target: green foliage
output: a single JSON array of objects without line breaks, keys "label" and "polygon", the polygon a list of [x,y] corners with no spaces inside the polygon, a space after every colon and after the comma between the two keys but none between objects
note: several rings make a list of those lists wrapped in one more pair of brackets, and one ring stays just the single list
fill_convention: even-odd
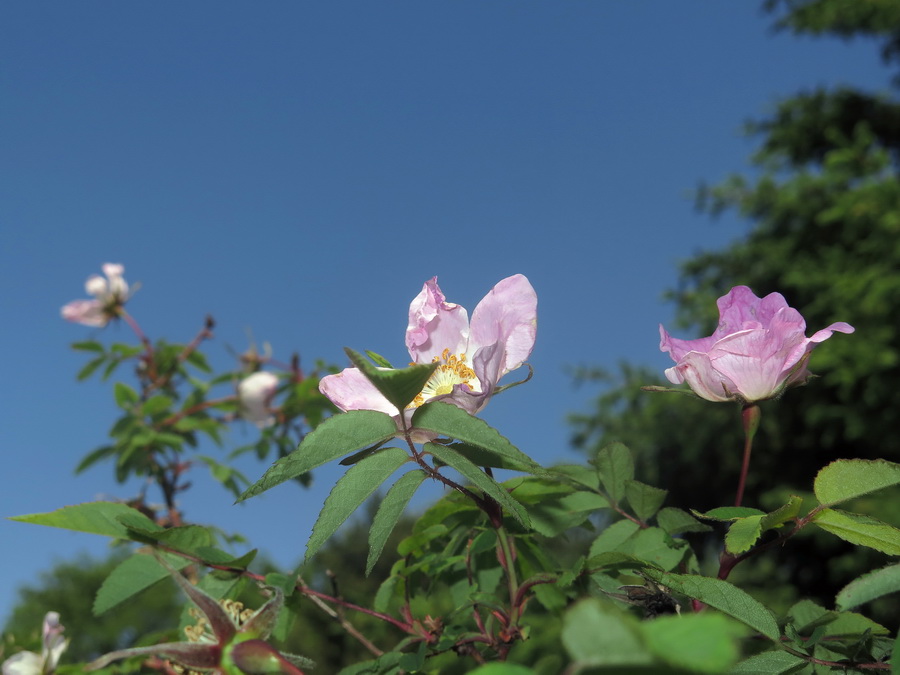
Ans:
[{"label": "green foliage", "polygon": [[386,399],[399,410],[404,410],[423,389],[438,365],[437,363],[422,365],[415,365],[402,369],[395,369],[383,370],[371,365],[363,356],[348,348],[344,350],[352,362]]},{"label": "green foliage", "polygon": [[875,599],[893,593],[900,592],[900,564],[895,564],[861,576],[846,586],[838,593],[835,603],[839,610],[851,609]]},{"label": "green foliage", "polygon": [[814,489],[817,499],[824,505],[835,505],[875,491],[900,484],[900,464],[881,460],[872,461],[860,460],[839,460],[823,468],[815,478]]}]

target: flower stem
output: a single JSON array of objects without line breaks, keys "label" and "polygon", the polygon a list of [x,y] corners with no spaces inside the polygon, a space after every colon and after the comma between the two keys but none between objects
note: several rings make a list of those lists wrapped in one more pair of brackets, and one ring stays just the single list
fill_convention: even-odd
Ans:
[{"label": "flower stem", "polygon": [[743,459],[736,497],[735,506],[740,506],[742,502],[750,460],[753,440],[758,429],[761,416],[761,412],[759,406],[755,403],[751,403],[743,406],[741,413],[745,439]]}]

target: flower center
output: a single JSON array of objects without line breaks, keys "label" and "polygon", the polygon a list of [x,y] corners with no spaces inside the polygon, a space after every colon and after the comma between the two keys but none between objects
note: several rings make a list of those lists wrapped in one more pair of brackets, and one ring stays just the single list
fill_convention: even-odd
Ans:
[{"label": "flower center", "polygon": [[444,349],[441,355],[433,357],[432,362],[440,364],[426,383],[423,389],[408,406],[408,408],[416,408],[434,397],[452,393],[454,386],[460,384],[465,384],[470,390],[480,391],[480,384],[473,369],[466,364],[466,354],[452,355],[449,349]]}]

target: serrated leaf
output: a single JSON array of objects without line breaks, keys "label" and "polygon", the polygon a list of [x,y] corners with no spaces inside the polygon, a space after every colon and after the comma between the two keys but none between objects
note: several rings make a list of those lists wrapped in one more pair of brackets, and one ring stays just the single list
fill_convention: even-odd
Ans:
[{"label": "serrated leaf", "polygon": [[768,609],[744,591],[726,581],[702,576],[667,573],[660,573],[647,569],[646,574],[673,591],[698,600],[733,617],[774,641],[780,640],[780,633],[776,619]]},{"label": "serrated leaf", "polygon": [[531,473],[542,472],[542,467],[515,446],[498,431],[490,426],[483,420],[472,415],[452,404],[438,401],[424,404],[416,410],[411,423],[415,427],[432,431],[483,449],[496,455],[507,462],[509,468]]},{"label": "serrated leaf", "polygon": [[740,554],[750,549],[756,542],[762,534],[762,523],[764,516],[757,515],[736,519],[731,525],[725,537],[725,542],[726,550],[732,554]]},{"label": "serrated leaf", "polygon": [[600,479],[607,493],[615,502],[619,502],[624,498],[626,482],[634,479],[634,464],[631,452],[625,445],[619,442],[614,442],[600,450],[594,462],[597,468]]},{"label": "serrated leaf", "polygon": [[629,520],[620,520],[607,527],[594,541],[589,550],[589,555],[592,558],[606,552],[619,551],[623,544],[638,531],[639,525]]},{"label": "serrated leaf", "polygon": [[116,404],[122,409],[129,410],[139,399],[137,392],[129,386],[121,382],[117,382],[114,386],[114,396]]},{"label": "serrated leaf", "polygon": [[[93,612],[95,616],[99,616],[114,607],[146,589],[165,578],[170,576],[168,571],[158,563],[154,557],[149,555],[135,555],[128,558],[116,567],[104,581],[97,593],[93,606]],[[179,570],[189,565],[191,561],[177,556],[166,556],[170,564]]]},{"label": "serrated leaf", "polygon": [[900,484],[900,465],[886,460],[872,460],[853,459],[835,461],[823,468],[815,478],[814,493],[822,505],[833,505],[888,487]]},{"label": "serrated leaf", "polygon": [[389,439],[396,435],[397,427],[392,417],[380,412],[365,410],[355,410],[336,415],[326,420],[304,437],[297,450],[280,459],[271,466],[260,479],[241,494],[237,501],[242,501],[259,494],[281,483],[301,475],[328,462],[360,449]]},{"label": "serrated leaf", "polygon": [[766,512],[750,507],[717,507],[705,513],[701,513],[694,510],[690,511],[698,518],[723,522],[727,522],[751,516],[765,516]]},{"label": "serrated leaf", "polygon": [[146,529],[151,531],[159,527],[151,520],[138,511],[122,503],[110,502],[91,502],[84,504],[69,506],[50,512],[10,517],[10,520],[42,525],[119,538],[129,538],[128,529],[120,522],[120,518],[129,518],[133,522],[141,522]]},{"label": "serrated leaf", "polygon": [[527,667],[519,665],[507,663],[494,662],[483,665],[470,672],[469,675],[535,675],[535,671]]},{"label": "serrated leaf", "polygon": [[148,399],[142,404],[140,409],[143,414],[151,417],[158,414],[166,411],[170,409],[173,403],[172,399],[170,397],[162,395],[157,395]]},{"label": "serrated leaf", "polygon": [[625,496],[634,513],[640,520],[645,521],[655,515],[662,505],[669,491],[647,485],[635,480],[625,480]]},{"label": "serrated leaf", "polygon": [[[591,492],[575,492],[567,495],[551,495],[537,501],[529,506],[528,511],[535,529],[541,534],[549,537],[556,536],[569,529],[581,525],[597,510],[610,507],[606,498],[599,494]],[[517,490],[512,492],[516,497],[520,497]]]},{"label": "serrated leaf", "polygon": [[664,507],[656,515],[657,522],[660,527],[673,536],[689,532],[708,532],[712,530],[710,526],[702,523],[685,511],[672,507]]},{"label": "serrated leaf", "polygon": [[792,495],[787,503],[776,510],[771,512],[764,517],[761,522],[761,528],[763,532],[780,526],[796,518],[802,505],[802,498]]},{"label": "serrated leaf", "polygon": [[862,515],[834,509],[823,509],[814,516],[812,522],[821,528],[849,542],[857,545],[866,546],[890,555],[900,555],[900,530],[874,518]]},{"label": "serrated leaf", "polygon": [[388,491],[381,503],[373,519],[369,534],[369,550],[366,567],[366,577],[370,574],[382,551],[390,535],[400,518],[405,508],[415,492],[428,475],[422,470],[413,470],[400,477]]},{"label": "serrated leaf", "polygon": [[836,596],[836,609],[841,610],[848,610],[880,597],[893,593],[900,592],[900,564],[895,564],[863,575],[846,585]]},{"label": "serrated leaf", "polygon": [[360,353],[348,348],[344,349],[351,361],[384,397],[400,411],[404,410],[415,398],[421,392],[439,364],[435,363],[415,365],[400,369],[380,369],[370,363]]},{"label": "serrated leaf", "polygon": [[347,471],[337,482],[326,500],[313,528],[306,550],[305,560],[309,560],[357,508],[361,506],[372,493],[399,468],[410,459],[406,452],[398,448],[388,448],[362,460]]},{"label": "serrated leaf", "polygon": [[738,639],[746,634],[746,628],[721,614],[708,613],[698,614],[694,613],[681,616],[663,616],[640,624],[645,642],[650,651],[661,660],[675,667],[685,669],[693,673],[707,673],[714,675],[723,673],[737,661],[740,655]]},{"label": "serrated leaf", "polygon": [[517,501],[500,485],[469,460],[458,453],[447,447],[432,443],[427,443],[424,450],[430,453],[440,461],[454,469],[486,494],[497,502],[526,528],[531,528],[531,521],[524,507]]},{"label": "serrated leaf", "polygon": [[681,539],[674,539],[658,527],[649,527],[638,530],[635,535],[627,540],[620,546],[619,550],[633,555],[642,560],[666,570],[670,570],[678,566],[684,559],[685,554],[690,550],[687,542]]},{"label": "serrated leaf", "polygon": [[383,447],[385,441],[374,445],[364,449],[345,458],[338,463],[343,466],[350,466],[373,454]]},{"label": "serrated leaf", "polygon": [[75,475],[79,474],[91,466],[95,463],[112,455],[115,454],[116,450],[115,446],[103,446],[91,452],[83,458],[76,468],[75,471]]},{"label": "serrated leaf", "polygon": [[780,675],[797,672],[801,668],[807,665],[807,661],[797,656],[781,650],[774,650],[754,655],[738,664],[728,672],[732,675]]}]

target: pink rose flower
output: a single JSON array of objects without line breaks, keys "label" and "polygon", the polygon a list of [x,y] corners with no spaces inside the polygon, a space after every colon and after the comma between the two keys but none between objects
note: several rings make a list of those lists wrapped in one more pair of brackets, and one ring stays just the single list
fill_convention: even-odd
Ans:
[{"label": "pink rose flower", "polygon": [[697,396],[712,401],[735,400],[748,403],[776,397],[789,387],[804,384],[811,375],[807,367],[809,356],[815,346],[829,338],[834,331],[853,333],[855,329],[845,322],[836,322],[807,338],[805,321],[798,311],[790,307],[780,293],[772,293],[760,300],[747,286],[737,286],[717,301],[720,317],[717,329],[711,336],[694,340],[673,339],[660,324],[660,349],[670,354],[676,365],[666,370],[666,377],[675,385],[686,381]]},{"label": "pink rose flower", "polygon": [[[419,295],[414,298],[410,306],[406,342],[412,364],[440,363],[422,391],[408,407],[410,411],[428,401],[445,400],[473,414],[485,407],[503,375],[521,366],[530,354],[535,342],[537,299],[534,289],[524,275],[514,275],[499,282],[475,308],[470,322],[465,307],[446,301],[435,277],[425,283]],[[357,368],[348,368],[338,374],[326,376],[320,382],[320,391],[342,410],[375,410],[398,417],[400,412],[382,396]]]},{"label": "pink rose flower", "polygon": [[67,320],[89,326],[98,327],[103,327],[113,318],[117,316],[120,309],[128,299],[129,288],[127,282],[123,279],[124,266],[120,264],[106,263],[102,267],[105,278],[98,275],[93,275],[89,277],[85,285],[86,291],[95,298],[91,300],[76,300],[69,303],[61,309],[61,316]]},{"label": "pink rose flower", "polygon": [[269,406],[276,392],[279,382],[278,378],[274,373],[260,371],[252,374],[242,380],[238,386],[238,395],[241,407],[241,416],[261,428],[270,425],[273,421]]}]

